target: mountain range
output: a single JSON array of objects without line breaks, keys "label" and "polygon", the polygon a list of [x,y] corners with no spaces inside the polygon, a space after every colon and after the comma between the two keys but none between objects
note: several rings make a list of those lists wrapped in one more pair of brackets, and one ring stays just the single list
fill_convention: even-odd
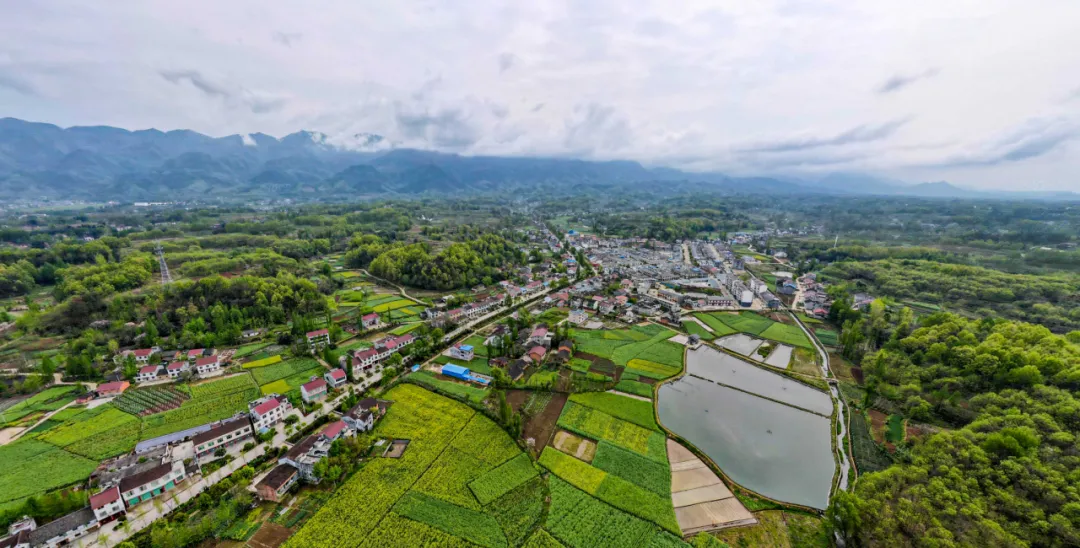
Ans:
[{"label": "mountain range", "polygon": [[216,138],[188,130],[161,131],[153,129],[133,131],[107,126],[61,128],[55,125],[0,118],[0,199],[62,198],[96,200],[138,200],[240,198],[352,199],[373,196],[507,191],[524,186],[535,188],[542,184],[568,188],[584,185],[634,184],[635,188],[666,190],[676,184],[709,187],[719,192],[896,195],[953,198],[1078,198],[1072,193],[994,193],[963,189],[944,182],[911,185],[861,174],[831,174],[815,181],[767,177],[731,177],[721,173],[686,172],[666,167],[647,168],[635,161],[593,161],[559,158],[468,156],[394,147],[381,136],[366,133],[351,136],[346,147],[331,143],[323,133],[302,131],[278,138],[259,133]]}]

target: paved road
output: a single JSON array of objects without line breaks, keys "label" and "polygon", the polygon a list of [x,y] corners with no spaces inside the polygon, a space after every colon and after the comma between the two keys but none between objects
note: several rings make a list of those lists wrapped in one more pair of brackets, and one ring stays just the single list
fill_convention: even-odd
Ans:
[{"label": "paved road", "polygon": [[[111,522],[92,534],[76,541],[75,545],[85,548],[107,548],[117,545],[193,498],[230,475],[264,453],[268,446],[286,446],[287,436],[284,423],[278,423],[275,427],[276,432],[274,438],[267,444],[261,444],[246,452],[237,452],[233,461],[207,476],[203,477],[194,476],[188,479],[177,489],[167,494],[137,506],[128,512],[128,518],[125,523]],[[297,428],[302,428],[318,418],[331,412],[347,394],[343,394],[336,399],[323,405],[322,409],[305,417],[295,409],[289,413],[301,417],[301,422],[297,423]]]}]

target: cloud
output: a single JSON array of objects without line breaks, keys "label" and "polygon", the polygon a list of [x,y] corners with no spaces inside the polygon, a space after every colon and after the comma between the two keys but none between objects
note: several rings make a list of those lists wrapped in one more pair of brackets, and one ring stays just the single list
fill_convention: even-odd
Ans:
[{"label": "cloud", "polygon": [[1060,148],[1067,143],[1080,137],[1080,124],[1065,118],[1055,119],[1033,119],[1010,131],[1001,137],[982,146],[980,150],[954,155],[936,164],[942,168],[990,166],[1020,162],[1044,156]]},{"label": "cloud", "polygon": [[590,103],[576,106],[572,113],[564,122],[565,130],[563,142],[569,152],[586,156],[594,156],[598,153],[607,153],[624,149],[633,141],[632,132],[626,119],[620,116],[613,107],[595,103]]},{"label": "cloud", "polygon": [[250,134],[244,133],[246,134],[241,134],[241,139],[244,146],[254,147],[258,145]]},{"label": "cloud", "polygon": [[286,47],[291,47],[293,43],[298,42],[303,39],[303,33],[297,32],[285,32],[277,31],[272,34],[272,39],[273,41]]},{"label": "cloud", "polygon": [[416,141],[424,141],[437,148],[463,149],[477,142],[482,134],[482,130],[473,124],[464,110],[460,108],[448,107],[431,109],[420,106],[405,106],[399,104],[395,119],[399,132],[404,138]]},{"label": "cloud", "polygon": [[498,55],[498,60],[499,70],[500,74],[504,73],[513,67],[516,61],[516,57],[512,53],[506,52]]},{"label": "cloud", "polygon": [[810,136],[792,138],[746,146],[736,149],[741,152],[786,152],[827,147],[873,142],[889,138],[898,130],[911,121],[912,117],[892,120],[878,125],[863,124],[851,128],[833,136],[821,137]]},{"label": "cloud", "polygon": [[161,77],[173,84],[180,85],[186,82],[207,96],[216,99],[221,99],[228,105],[241,105],[255,114],[264,114],[274,112],[281,109],[286,101],[280,97],[274,97],[252,91],[242,87],[235,87],[208,79],[198,71],[192,70],[183,70],[181,71],[159,71]]},{"label": "cloud", "polygon": [[35,86],[23,78],[0,69],[0,88],[6,88],[23,95],[30,96],[37,96],[41,94]]},{"label": "cloud", "polygon": [[540,111],[545,107],[545,103],[540,102],[542,103],[538,103],[530,109],[530,112],[535,113]]},{"label": "cloud", "polygon": [[882,94],[890,94],[901,90],[918,81],[934,77],[939,74],[939,69],[935,68],[930,68],[922,72],[911,75],[894,75],[878,86],[875,93]]}]

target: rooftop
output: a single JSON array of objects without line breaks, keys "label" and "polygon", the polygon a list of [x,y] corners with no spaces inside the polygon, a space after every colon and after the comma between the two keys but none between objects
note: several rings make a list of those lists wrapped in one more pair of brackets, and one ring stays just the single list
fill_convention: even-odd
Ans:
[{"label": "rooftop", "polygon": [[276,491],[286,484],[293,477],[298,473],[297,469],[287,464],[279,464],[266,475],[257,485],[266,486]]},{"label": "rooftop", "polygon": [[195,436],[192,441],[196,446],[227,434],[251,425],[247,417],[238,417],[224,422],[210,429]]}]

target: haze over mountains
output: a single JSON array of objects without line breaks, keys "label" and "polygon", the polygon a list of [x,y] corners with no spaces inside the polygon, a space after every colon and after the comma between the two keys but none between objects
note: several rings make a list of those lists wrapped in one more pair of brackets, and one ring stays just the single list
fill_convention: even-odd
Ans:
[{"label": "haze over mountains", "polygon": [[61,128],[54,125],[0,118],[0,197],[8,199],[60,198],[98,200],[153,200],[256,196],[261,198],[346,199],[368,196],[484,192],[545,184],[558,188],[586,184],[624,184],[639,189],[669,190],[672,186],[707,186],[720,191],[758,193],[866,194],[978,198],[1011,197],[1051,198],[1077,196],[1071,193],[982,192],[959,188],[944,182],[911,185],[860,174],[832,174],[814,181],[767,177],[730,177],[721,173],[692,173],[664,167],[649,169],[634,161],[590,161],[560,158],[501,157],[470,156],[397,148],[378,135],[357,134],[346,145],[330,144],[322,133],[301,131],[279,139],[262,133],[214,138],[192,131],[128,130],[106,126]]}]

